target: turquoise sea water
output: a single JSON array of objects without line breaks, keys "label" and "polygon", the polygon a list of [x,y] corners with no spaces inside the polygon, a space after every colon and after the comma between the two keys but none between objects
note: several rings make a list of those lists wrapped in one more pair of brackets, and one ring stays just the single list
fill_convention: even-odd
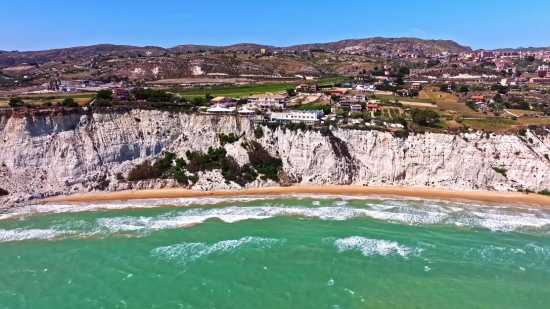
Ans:
[{"label": "turquoise sea water", "polygon": [[532,206],[485,204],[463,201],[449,202],[395,198],[325,196],[268,197],[149,200],[86,204],[44,205],[17,209],[0,216],[0,308],[550,308],[550,208]]}]

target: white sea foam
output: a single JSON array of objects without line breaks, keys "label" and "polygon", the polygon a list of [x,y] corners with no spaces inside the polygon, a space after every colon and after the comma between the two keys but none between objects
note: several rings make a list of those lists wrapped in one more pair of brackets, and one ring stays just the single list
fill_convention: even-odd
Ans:
[{"label": "white sea foam", "polygon": [[339,252],[343,252],[352,250],[355,251],[359,251],[365,256],[373,256],[378,255],[385,256],[398,255],[405,258],[412,254],[415,255],[419,255],[422,251],[422,249],[416,248],[411,248],[392,241],[373,239],[366,238],[358,236],[354,236],[346,238],[334,240],[334,244],[337,248]]},{"label": "white sea foam", "polygon": [[233,253],[238,250],[244,248],[267,249],[275,245],[283,243],[287,241],[283,239],[278,239],[254,237],[245,237],[238,240],[227,240],[218,242],[213,244],[199,243],[185,243],[162,247],[157,248],[151,251],[151,255],[164,259],[175,261],[180,264],[186,264],[207,256],[212,254],[229,253]]},{"label": "white sea foam", "polygon": [[65,233],[63,232],[52,229],[28,229],[30,230],[22,229],[15,229],[13,230],[0,230],[0,242],[11,242],[27,240],[36,239],[36,240],[41,239],[49,239],[57,237]]}]

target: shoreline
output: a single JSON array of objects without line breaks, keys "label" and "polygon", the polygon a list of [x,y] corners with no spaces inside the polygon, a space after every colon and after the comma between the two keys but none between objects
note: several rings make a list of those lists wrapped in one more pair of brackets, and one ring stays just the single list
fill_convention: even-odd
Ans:
[{"label": "shoreline", "polygon": [[146,199],[179,198],[224,197],[271,195],[303,194],[334,195],[373,196],[397,196],[430,199],[453,200],[461,199],[475,201],[499,203],[525,203],[546,206],[550,206],[550,197],[541,195],[535,193],[527,194],[516,192],[472,191],[459,191],[444,189],[420,188],[391,186],[383,187],[372,187],[345,185],[326,185],[324,186],[305,186],[271,187],[236,190],[204,191],[196,191],[178,188],[170,189],[160,189],[129,191],[121,191],[105,193],[88,193],[75,195],[54,197],[45,200],[45,204],[54,204],[60,202],[89,202]]}]

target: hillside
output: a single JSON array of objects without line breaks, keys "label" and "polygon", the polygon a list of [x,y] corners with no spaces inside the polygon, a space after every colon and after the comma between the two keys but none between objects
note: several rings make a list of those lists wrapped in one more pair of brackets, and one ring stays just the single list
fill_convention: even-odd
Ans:
[{"label": "hillside", "polygon": [[453,53],[467,52],[472,51],[470,47],[462,46],[453,41],[447,40],[426,40],[414,38],[387,38],[375,37],[377,38],[357,39],[344,40],[330,43],[319,43],[298,45],[287,47],[289,49],[301,50],[318,49],[323,49],[327,51],[344,52],[342,51],[353,52],[386,52],[390,51],[399,52],[414,52],[426,54],[435,53],[446,51]]},{"label": "hillside", "polygon": [[364,39],[343,40],[338,42],[298,45],[287,47],[277,47],[248,43],[244,43],[227,46],[183,45],[167,48],[152,46],[139,47],[135,46],[105,44],[38,51],[14,52],[0,52],[0,68],[32,63],[42,64],[54,61],[81,60],[99,56],[116,57],[161,56],[168,54],[179,54],[209,51],[213,52],[230,51],[253,53],[257,53],[262,49],[273,50],[297,50],[322,49],[337,52],[362,52],[379,53],[390,52],[428,54],[439,53],[445,51],[455,53],[471,51],[470,47],[462,46],[455,42],[444,40],[426,40],[411,38],[370,38]]}]

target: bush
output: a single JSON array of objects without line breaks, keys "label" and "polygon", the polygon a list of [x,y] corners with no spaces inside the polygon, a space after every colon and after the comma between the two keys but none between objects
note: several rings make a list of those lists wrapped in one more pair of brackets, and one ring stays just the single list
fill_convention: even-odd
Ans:
[{"label": "bush", "polygon": [[525,137],[526,135],[527,130],[525,128],[521,128],[518,133],[518,135]]},{"label": "bush", "polygon": [[493,167],[493,170],[498,173],[504,176],[505,177],[507,177],[506,173],[507,171],[506,169],[497,167]]},{"label": "bush", "polygon": [[220,169],[220,160],[226,157],[227,151],[222,147],[214,149],[210,147],[207,154],[196,152],[187,151],[186,155],[189,160],[187,164],[187,170],[192,173],[196,173],[200,171],[204,171],[216,169]]},{"label": "bush", "polygon": [[217,135],[219,136],[218,137],[222,146],[226,145],[227,143],[231,144],[239,140],[240,138],[240,136],[239,136],[234,133],[230,133],[227,135],[223,133],[221,133]]},{"label": "bush", "polygon": [[250,164],[247,164],[241,167],[240,167],[236,161],[233,157],[230,156],[222,159],[220,166],[221,166],[222,174],[227,181],[232,181],[238,184],[243,187],[248,183],[253,181],[257,179],[258,175],[251,167]]},{"label": "bush", "polygon": [[108,180],[103,180],[105,181],[101,181],[95,188],[98,190],[101,190],[102,191],[109,187],[110,181]]},{"label": "bush", "polygon": [[6,190],[2,188],[0,188],[0,196],[5,196],[9,194],[10,193]]},{"label": "bush", "polygon": [[113,98],[113,93],[109,90],[101,90],[97,92],[96,97],[99,101],[100,99],[107,100],[112,100]]},{"label": "bush", "polygon": [[73,98],[65,98],[61,103],[62,106],[69,107],[77,107],[78,105],[79,104],[75,102]]},{"label": "bush", "polygon": [[24,106],[24,101],[22,99],[18,98],[11,98],[9,101],[9,106],[12,107],[20,107]]},{"label": "bush", "polygon": [[264,136],[264,132],[262,127],[260,126],[259,126],[255,128],[254,133],[255,138],[259,139],[263,137]]},{"label": "bush", "polygon": [[175,180],[186,185],[190,184],[189,183],[189,179],[186,174],[182,171],[175,171],[173,175]]},{"label": "bush", "polygon": [[438,121],[439,117],[439,116],[436,112],[432,110],[415,108],[411,111],[411,115],[413,122],[414,122],[419,125],[426,126],[428,126]]},{"label": "bush", "polygon": [[152,166],[149,162],[145,162],[134,167],[129,173],[127,179],[130,181],[134,181],[150,179],[157,178],[161,176],[162,172],[158,167]]},{"label": "bush", "polygon": [[158,168],[161,172],[165,172],[169,170],[172,166],[172,162],[176,157],[176,155],[175,154],[170,152],[166,152],[164,157],[155,162],[154,167]]},{"label": "bush", "polygon": [[282,161],[280,158],[272,157],[267,150],[264,149],[262,145],[254,141],[249,142],[250,147],[250,151],[248,153],[251,165],[257,172],[264,175],[261,177],[263,180],[270,179],[274,181],[278,181],[278,170],[282,165]]},{"label": "bush", "polygon": [[537,193],[539,194],[547,196],[550,196],[550,190],[546,189],[543,190]]}]

